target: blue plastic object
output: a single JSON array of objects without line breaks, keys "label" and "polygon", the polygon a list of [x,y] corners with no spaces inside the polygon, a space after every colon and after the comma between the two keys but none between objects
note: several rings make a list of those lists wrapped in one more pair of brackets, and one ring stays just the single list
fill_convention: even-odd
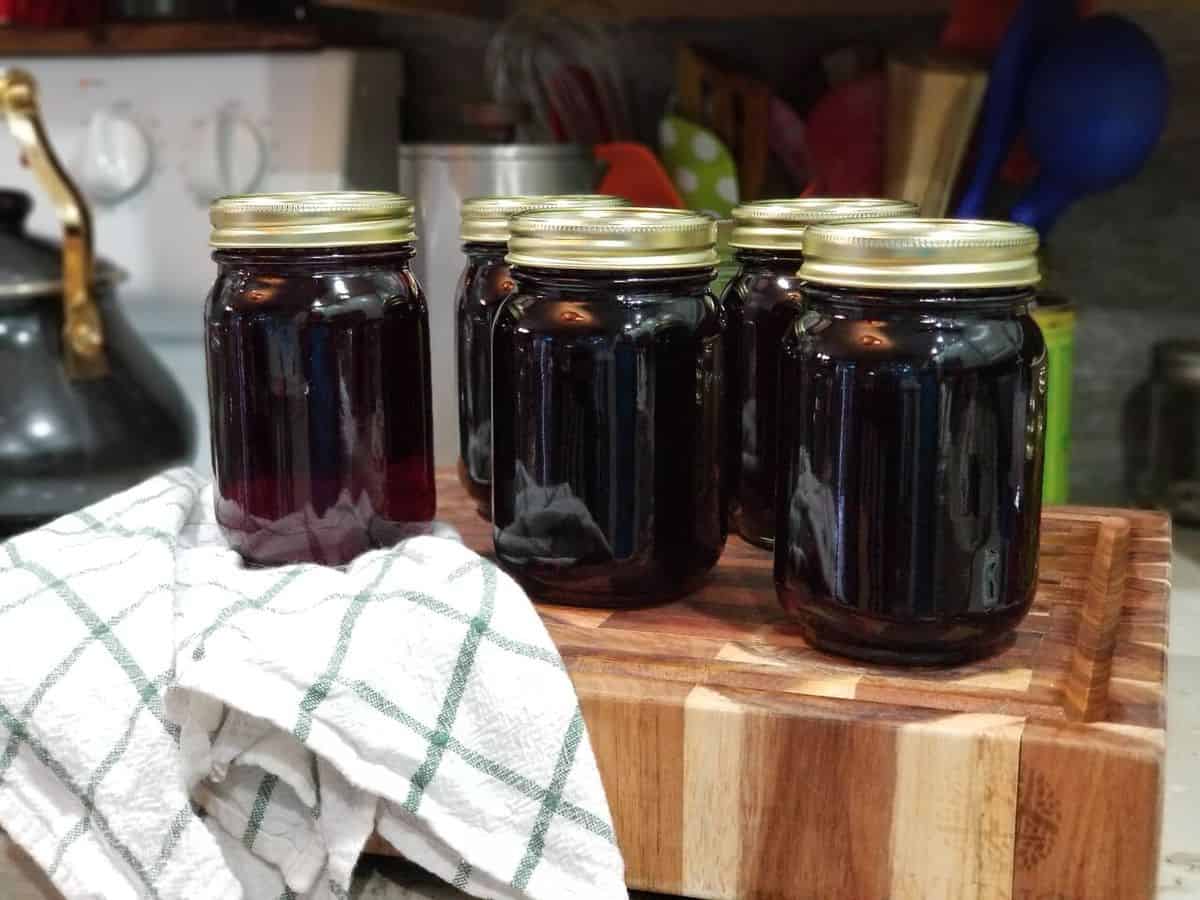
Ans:
[{"label": "blue plastic object", "polygon": [[1075,0],[1026,0],[1015,11],[993,60],[978,127],[975,164],[954,215],[963,218],[980,218],[984,216],[987,197],[997,173],[1008,155],[1022,124],[1027,86],[1035,65],[1052,41],[1075,21]]},{"label": "blue plastic object", "polygon": [[1026,133],[1030,151],[1040,164],[1040,173],[1027,193],[1012,210],[1012,218],[1046,233],[1066,207],[1084,194],[1105,190],[1133,176],[1149,157],[1165,126],[1169,97],[1169,84],[1164,58],[1149,36],[1133,22],[1116,15],[1101,15],[1084,20],[1047,51],[1029,83],[1026,110]]}]

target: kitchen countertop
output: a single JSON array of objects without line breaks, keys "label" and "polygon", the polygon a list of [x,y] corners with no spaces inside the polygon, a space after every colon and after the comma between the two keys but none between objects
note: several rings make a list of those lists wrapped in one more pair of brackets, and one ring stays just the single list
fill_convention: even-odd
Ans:
[{"label": "kitchen countertop", "polygon": [[1163,832],[1160,861],[1159,894],[1165,900],[1177,898],[1200,898],[1200,737],[1200,529],[1177,528],[1174,533],[1172,560],[1168,671],[1167,757],[1165,775]]},{"label": "kitchen countertop", "polygon": [[[1160,858],[1159,895],[1164,900],[1200,897],[1200,766],[1200,529],[1177,528],[1174,533],[1168,662],[1168,716],[1163,833]],[[461,900],[467,896],[443,884],[416,867],[395,859],[371,858],[363,862],[352,895],[357,900]],[[57,900],[57,895],[27,857],[0,832],[0,895],[6,900]],[[659,895],[633,892],[630,900],[667,900]]]}]

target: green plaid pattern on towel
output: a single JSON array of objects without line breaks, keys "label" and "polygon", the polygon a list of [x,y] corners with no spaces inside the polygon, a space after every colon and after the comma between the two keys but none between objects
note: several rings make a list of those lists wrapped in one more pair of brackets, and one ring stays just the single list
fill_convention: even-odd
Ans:
[{"label": "green plaid pattern on towel", "polygon": [[225,544],[213,520],[211,488],[188,470],[175,470],[0,546],[0,826],[26,848],[68,898],[344,898],[361,848],[374,829],[423,867],[477,897],[624,898],[623,866],[577,698],[557,652],[531,604],[512,580],[441,529],[365,555],[341,571],[312,565],[249,570]]}]

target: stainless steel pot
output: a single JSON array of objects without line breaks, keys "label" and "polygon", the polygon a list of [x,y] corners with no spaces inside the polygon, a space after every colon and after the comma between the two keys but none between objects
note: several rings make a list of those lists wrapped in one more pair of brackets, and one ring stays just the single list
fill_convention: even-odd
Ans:
[{"label": "stainless steel pot", "polygon": [[455,395],[453,309],[454,289],[464,264],[459,235],[461,205],[465,198],[485,195],[590,193],[598,183],[603,171],[589,147],[567,144],[408,144],[399,146],[399,190],[415,201],[418,245],[414,268],[429,301],[436,457],[440,464],[452,463],[457,457],[457,400]]}]

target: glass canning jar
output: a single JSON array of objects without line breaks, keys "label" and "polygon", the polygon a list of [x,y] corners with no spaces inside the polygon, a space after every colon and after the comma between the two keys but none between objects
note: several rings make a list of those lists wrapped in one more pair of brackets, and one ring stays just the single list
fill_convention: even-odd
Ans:
[{"label": "glass canning jar", "polygon": [[428,320],[424,296],[410,269],[414,241],[412,204],[401,196],[380,191],[254,195],[219,199],[210,210],[218,275],[206,302],[206,344],[217,518],[230,543],[249,563],[274,564],[304,561],[342,565],[366,549],[394,542],[416,524],[427,523],[435,514]]},{"label": "glass canning jar", "polygon": [[1010,223],[952,220],[895,219],[869,223],[813,226],[805,235],[804,312],[788,329],[782,351],[775,579],[780,599],[816,645],[834,652],[885,662],[945,663],[985,654],[1005,642],[1029,609],[1036,589],[1047,378],[1046,345],[1030,311],[1038,275],[1035,231]]},{"label": "glass canning jar", "polygon": [[1136,499],[1143,505],[1168,511],[1178,523],[1192,525],[1200,524],[1200,340],[1175,338],[1155,344],[1152,350],[1152,370],[1148,386],[1139,393],[1148,398],[1144,414],[1148,425],[1143,437],[1147,444],[1146,465],[1138,467],[1135,478]]},{"label": "glass canning jar", "polygon": [[725,543],[726,525],[721,488],[720,386],[723,368],[720,312],[709,288],[717,261],[713,219],[673,209],[588,210],[521,215],[512,219],[509,258],[516,289],[497,312],[493,334],[493,529],[498,559],[536,594],[548,599],[596,605],[637,605],[666,599],[692,588],[716,562]]},{"label": "glass canning jar", "polygon": [[510,217],[520,212],[565,208],[629,206],[628,201],[613,195],[541,195],[487,196],[467,199],[462,206],[460,234],[466,259],[458,284],[455,302],[455,333],[460,446],[459,479],[485,518],[491,517],[491,425],[490,346],[493,317],[500,302],[514,289],[506,257]]},{"label": "glass canning jar", "polygon": [[801,300],[799,269],[803,259],[803,235],[808,226],[829,221],[864,220],[916,215],[916,205],[903,201],[868,198],[813,198],[761,200],[734,208],[731,242],[738,270],[721,295],[727,326],[726,350],[727,392],[724,407],[727,420],[729,458],[726,467],[732,527],[747,541],[769,550],[773,545],[775,524],[776,436],[776,394],[780,343],[787,327],[800,310]]}]

